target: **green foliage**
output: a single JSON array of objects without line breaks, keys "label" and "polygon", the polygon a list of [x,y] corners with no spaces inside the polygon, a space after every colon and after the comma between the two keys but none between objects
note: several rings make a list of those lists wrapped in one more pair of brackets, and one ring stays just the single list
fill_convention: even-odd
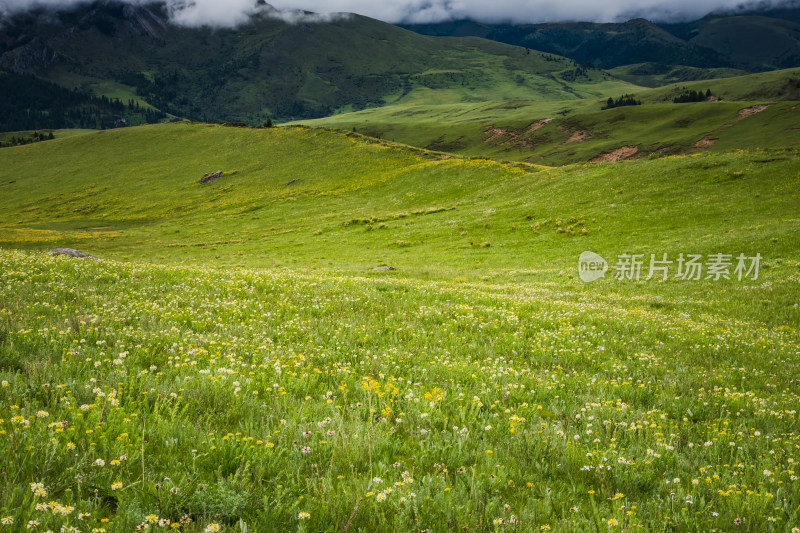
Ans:
[{"label": "green foliage", "polygon": [[408,25],[404,26],[421,33],[432,35],[475,35],[505,43],[568,57],[580,63],[602,68],[610,68],[634,63],[649,62],[700,67],[721,67],[730,66],[730,61],[723,52],[704,47],[696,46],[675,37],[655,24],[643,19],[636,19],[625,22],[608,24],[582,22],[566,23],[548,23],[517,25],[503,24],[477,24],[471,27],[456,27],[454,32],[451,23]]},{"label": "green foliage", "polygon": [[236,490],[228,486],[227,482],[216,482],[210,486],[202,486],[194,493],[188,503],[187,510],[191,515],[202,518],[207,521],[221,520],[230,523],[238,521],[249,507],[248,500],[253,496],[243,486],[241,490]]},{"label": "green foliage", "polygon": [[690,67],[682,65],[671,65],[655,63],[639,63],[613,68],[608,71],[614,76],[634,84],[646,87],[659,87],[676,83],[723,78],[728,78],[747,75],[747,71],[730,68],[706,68]]},{"label": "green foliage", "polygon": [[0,131],[14,131],[35,129],[86,128],[106,129],[114,127],[122,117],[128,117],[127,123],[155,123],[165,118],[164,114],[154,110],[141,108],[138,103],[130,102],[126,104],[117,99],[112,100],[104,96],[98,97],[63,88],[35,77],[0,71]]},{"label": "green foliage", "polygon": [[699,102],[704,101],[712,97],[711,89],[707,89],[705,93],[703,91],[691,90],[687,90],[674,98],[673,101],[675,103],[684,103]]},{"label": "green foliage", "polygon": [[36,142],[41,142],[47,140],[51,140],[55,138],[53,131],[46,133],[44,132],[35,131],[31,132],[19,132],[15,134],[0,134],[0,148],[30,144]]},{"label": "green foliage", "polygon": [[643,103],[641,101],[637,100],[631,95],[622,95],[615,100],[611,97],[609,97],[605,106],[601,109],[611,109],[616,107],[631,106],[640,105]]}]

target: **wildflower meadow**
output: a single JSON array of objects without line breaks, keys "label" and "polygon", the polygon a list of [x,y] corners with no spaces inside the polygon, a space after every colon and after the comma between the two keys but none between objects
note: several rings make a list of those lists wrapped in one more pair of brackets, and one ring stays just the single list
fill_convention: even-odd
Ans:
[{"label": "wildflower meadow", "polygon": [[82,260],[5,249],[0,258],[0,531],[126,532],[138,530],[203,532],[304,531],[797,531],[800,524],[799,338],[795,328],[766,326],[756,317],[724,311],[725,295],[673,308],[607,291],[594,294],[553,285],[362,277],[293,270],[212,269]]}]

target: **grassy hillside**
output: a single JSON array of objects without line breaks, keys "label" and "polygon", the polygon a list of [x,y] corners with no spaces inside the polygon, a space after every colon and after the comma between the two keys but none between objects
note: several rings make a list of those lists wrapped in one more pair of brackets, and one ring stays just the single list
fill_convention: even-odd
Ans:
[{"label": "grassy hillside", "polygon": [[[389,264],[403,276],[532,280],[574,284],[576,258],[587,248],[612,258],[623,252],[670,253],[758,252],[768,258],[767,265],[785,274],[795,271],[798,166],[796,150],[646,159],[613,165],[593,164],[551,168],[468,159],[381,143],[356,135],[289,127],[257,130],[204,125],[177,124],[128,128],[0,150],[0,245],[36,249],[70,245],[104,257],[135,261],[319,269],[366,274],[376,265]],[[204,186],[198,182],[205,173],[224,170],[224,177]],[[691,284],[678,284],[677,290],[695,291]],[[774,313],[766,303],[757,313]]]},{"label": "grassy hillside", "polygon": [[639,63],[620,66],[609,70],[615,77],[643,87],[659,87],[681,82],[706,80],[748,75],[746,71],[732,68],[702,68],[679,65],[671,65],[656,63]]},{"label": "grassy hillside", "polygon": [[[0,150],[0,447],[0,518],[3,530],[81,528],[113,532],[172,527],[189,533],[247,531],[535,531],[710,530],[787,531],[800,526],[797,451],[800,447],[798,333],[800,159],[797,150],[741,151],[556,168],[465,159],[334,131],[289,127],[254,129],[180,123],[102,131]],[[705,268],[699,281],[678,279],[674,262],[668,280],[646,279],[650,255],[676,261],[680,254],[701,254]],[[762,256],[759,274],[709,280],[707,262],[716,254]],[[610,262],[606,277],[588,284],[578,280],[578,256],[590,249]],[[640,280],[614,279],[620,253],[646,257]],[[73,246],[102,257],[102,261],[49,257],[41,249]],[[219,169],[224,176],[202,185],[201,176]],[[373,271],[383,263],[397,270]]]},{"label": "grassy hillside", "polygon": [[[800,129],[796,128],[800,98],[800,69],[790,69],[737,77],[679,83],[652,89],[639,88],[628,92],[645,105],[603,110],[606,98],[546,102],[525,100],[452,105],[401,104],[303,122],[309,125],[341,128],[423,147],[474,156],[483,156],[553,165],[592,160],[624,147],[637,148],[629,157],[641,157],[653,154],[676,154],[711,149],[790,148],[800,144]],[[714,101],[685,104],[672,104],[674,98],[688,91],[704,91],[713,91]],[[621,89],[615,97],[627,92]]]}]

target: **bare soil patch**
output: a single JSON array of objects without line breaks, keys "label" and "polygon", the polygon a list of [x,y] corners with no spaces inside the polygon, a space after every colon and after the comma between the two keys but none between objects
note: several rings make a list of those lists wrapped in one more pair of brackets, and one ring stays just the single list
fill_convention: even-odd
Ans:
[{"label": "bare soil patch", "polygon": [[761,105],[756,105],[746,108],[739,110],[738,115],[738,120],[742,120],[749,117],[754,115],[763,111],[770,106],[765,104],[759,104]]},{"label": "bare soil patch", "polygon": [[591,133],[587,131],[583,130],[578,130],[573,132],[569,138],[565,142],[565,144],[584,141],[592,137]]},{"label": "bare soil patch", "polygon": [[591,160],[591,162],[615,162],[630,158],[638,152],[638,146],[623,146],[621,147],[606,153],[599,155]]},{"label": "bare soil patch", "polygon": [[712,139],[710,136],[706,136],[696,142],[694,145],[695,148],[703,148],[711,146],[716,143],[717,139]]}]

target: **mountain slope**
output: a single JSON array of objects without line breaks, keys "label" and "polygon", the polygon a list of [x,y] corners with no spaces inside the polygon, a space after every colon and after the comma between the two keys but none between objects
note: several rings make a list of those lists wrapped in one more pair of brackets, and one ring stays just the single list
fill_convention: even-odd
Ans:
[{"label": "mountain slope", "polygon": [[759,16],[749,16],[722,17],[709,20],[699,27],[699,32],[688,41],[695,45],[711,49],[729,58],[733,64],[755,70],[789,68],[800,65],[800,23]]},{"label": "mountain slope", "polygon": [[169,24],[163,5],[124,6],[111,3],[97,3],[62,15],[58,21],[43,20],[34,13],[21,17],[0,29],[0,40],[5,50],[0,57],[0,67],[18,72],[32,73],[70,88],[86,88],[103,95],[110,91],[124,99],[138,97],[165,112],[192,119],[239,121],[258,124],[270,118],[284,119],[322,116],[345,110],[356,110],[398,101],[438,100],[451,102],[527,98],[553,100],[605,94],[604,83],[613,91],[627,84],[599,71],[581,69],[571,60],[475,38],[449,39],[428,37],[362,16],[346,15],[323,21],[313,18],[291,24],[274,17],[267,7],[248,24],[233,30],[190,29]]},{"label": "mountain slope", "polygon": [[449,23],[403,26],[421,33],[431,35],[476,35],[497,41],[562,55],[585,64],[590,64],[600,68],[611,68],[632,63],[651,62],[686,65],[700,67],[725,67],[730,66],[722,56],[711,50],[687,43],[645,19],[635,19],[622,23],[552,23],[517,25],[490,25],[471,22]]},{"label": "mountain slope", "polygon": [[28,129],[86,128],[99,129],[111,128],[123,124],[155,123],[166,118],[165,114],[147,106],[143,107],[133,100],[123,101],[95,96],[64,88],[30,75],[22,75],[0,71],[0,86],[4,98],[0,99],[0,131],[16,131]]},{"label": "mountain slope", "polygon": [[736,68],[754,71],[788,68],[800,66],[800,8],[732,14],[713,14],[693,22],[655,24],[643,19],[636,19],[621,23],[551,23],[516,25],[502,24],[485,24],[468,20],[403,26],[426,35],[471,35],[559,54],[581,62],[603,68],[611,68],[638,63],[705,68]]}]

